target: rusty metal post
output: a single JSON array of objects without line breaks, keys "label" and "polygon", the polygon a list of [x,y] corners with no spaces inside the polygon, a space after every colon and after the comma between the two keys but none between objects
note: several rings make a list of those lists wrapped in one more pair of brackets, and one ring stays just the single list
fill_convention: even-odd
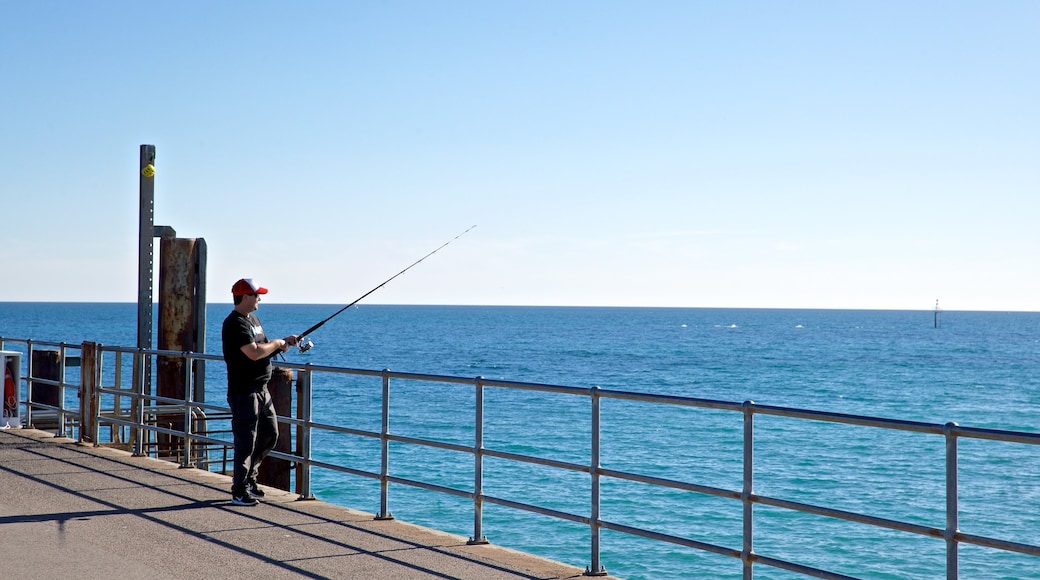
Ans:
[{"label": "rusty metal post", "polygon": [[[188,238],[171,238],[163,237],[160,242],[159,298],[157,345],[159,350],[186,352],[196,352],[196,305],[197,271],[196,240]],[[186,393],[185,360],[178,357],[158,356],[156,374],[158,396],[184,401]],[[172,412],[161,416],[160,423],[179,431],[184,429],[184,413]],[[170,456],[176,446],[173,437],[165,434],[158,434],[160,456]]]},{"label": "rusty metal post", "polygon": [[[197,352],[195,297],[197,284],[195,264],[196,239],[175,238],[160,240],[159,302],[158,315],[159,327],[157,339],[158,349],[182,352]],[[158,381],[157,394],[162,397],[184,399],[184,385],[183,358],[159,357]]]},{"label": "rusty metal post", "polygon": [[[278,416],[291,416],[291,409],[293,388],[293,369],[275,368],[268,386]],[[291,490],[290,485],[292,462],[284,459],[269,457],[262,462],[258,471],[258,482],[287,491]],[[279,436],[275,451],[292,454],[293,448],[291,430],[291,425],[279,421]]]}]

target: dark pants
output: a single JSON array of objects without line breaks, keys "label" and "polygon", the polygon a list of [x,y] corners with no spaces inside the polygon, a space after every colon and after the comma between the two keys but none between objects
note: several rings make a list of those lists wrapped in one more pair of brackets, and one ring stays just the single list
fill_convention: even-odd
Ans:
[{"label": "dark pants", "polygon": [[234,443],[234,468],[232,486],[232,495],[245,494],[247,481],[255,481],[260,463],[276,445],[278,437],[278,423],[270,393],[266,386],[255,392],[228,394],[228,401],[232,414],[232,428]]}]

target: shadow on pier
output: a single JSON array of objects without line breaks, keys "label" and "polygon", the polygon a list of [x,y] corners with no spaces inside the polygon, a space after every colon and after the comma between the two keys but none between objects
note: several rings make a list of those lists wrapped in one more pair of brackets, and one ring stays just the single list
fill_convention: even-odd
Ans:
[{"label": "shadow on pier", "polygon": [[358,578],[511,580],[581,578],[584,570],[493,545],[468,545],[466,538],[395,521],[376,521],[373,515],[316,501],[297,501],[296,494],[269,488],[262,504],[254,507],[231,506],[228,477],[199,469],[182,469],[175,464],[110,448],[87,446],[31,429],[0,430],[0,546],[7,558],[6,572],[22,571],[25,577],[45,578],[96,576],[134,578]]}]

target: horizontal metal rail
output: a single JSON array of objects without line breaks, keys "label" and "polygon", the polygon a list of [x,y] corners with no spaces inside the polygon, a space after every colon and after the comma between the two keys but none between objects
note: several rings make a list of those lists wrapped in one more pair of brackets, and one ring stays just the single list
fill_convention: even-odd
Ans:
[{"label": "horizontal metal rail", "polygon": [[938,538],[942,538],[944,533],[942,529],[861,514],[854,512],[823,507],[805,503],[752,494],[748,499],[750,502],[795,511],[834,518],[863,524]]},{"label": "horizontal metal rail", "polygon": [[741,499],[741,492],[669,479],[637,474],[604,468],[598,470],[600,475],[617,479],[637,482],[662,487],[676,489],[731,499]]},{"label": "horizontal metal rail", "polygon": [[607,521],[601,519],[600,524],[602,528],[668,543],[687,547],[739,559],[742,551],[713,544],[667,534],[652,531]]}]

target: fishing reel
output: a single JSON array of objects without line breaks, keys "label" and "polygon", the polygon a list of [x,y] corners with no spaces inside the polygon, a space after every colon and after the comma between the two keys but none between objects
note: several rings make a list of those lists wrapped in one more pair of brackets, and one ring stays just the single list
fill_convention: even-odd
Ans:
[{"label": "fishing reel", "polygon": [[298,348],[300,353],[306,352],[314,346],[312,341],[302,336],[297,343]]}]

